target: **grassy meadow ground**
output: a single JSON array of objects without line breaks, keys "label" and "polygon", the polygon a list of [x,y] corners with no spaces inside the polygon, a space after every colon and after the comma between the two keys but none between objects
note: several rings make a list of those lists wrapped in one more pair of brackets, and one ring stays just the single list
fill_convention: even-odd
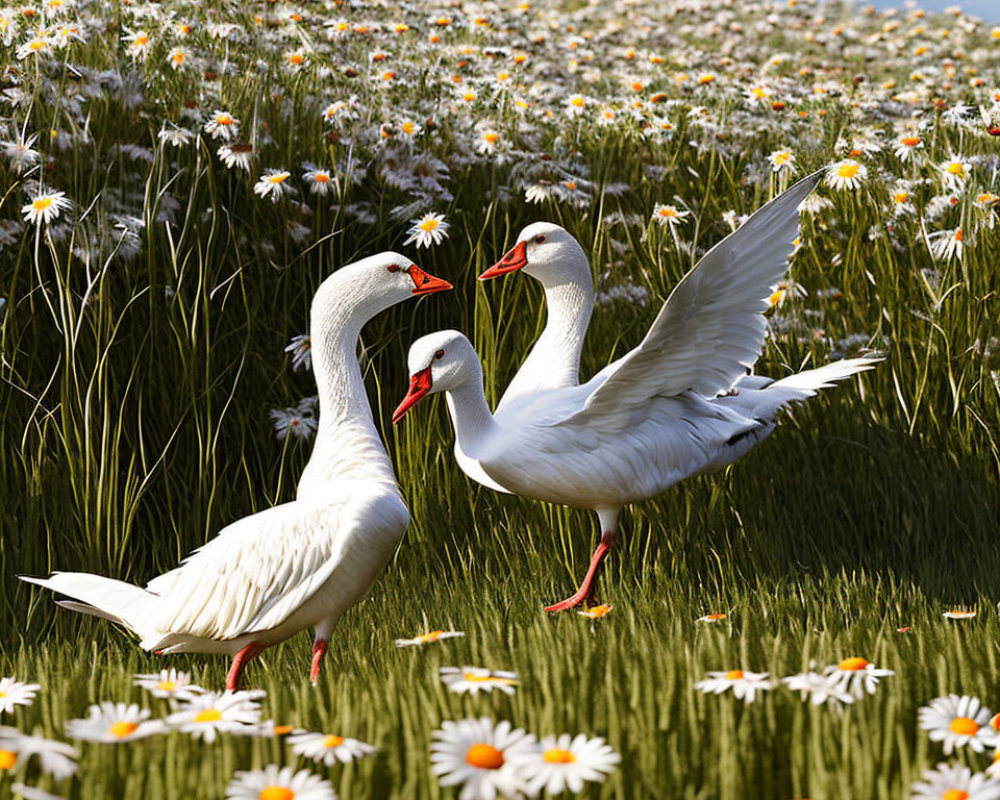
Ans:
[{"label": "grassy meadow ground", "polygon": [[[810,3],[677,3],[406,8],[314,2],[249,10],[239,4],[81,2],[0,13],[2,76],[0,193],[0,674],[42,684],[34,705],[0,716],[0,724],[63,740],[65,723],[102,699],[141,703],[161,717],[167,705],[132,686],[133,674],[177,666],[203,686],[220,689],[228,666],[221,657],[147,655],[108,623],[67,613],[14,576],[81,569],[141,583],[167,569],[229,522],[292,497],[311,445],[277,437],[269,414],[316,392],[310,371],[294,371],[284,346],[307,328],[310,297],[331,269],[383,249],[398,249],[457,289],[392,309],[365,328],[363,370],[413,520],[385,575],[337,627],[318,688],[308,685],[309,638],[287,641],[248,667],[247,686],[265,689],[264,719],[355,737],[378,746],[377,755],[331,769],[297,760],[281,740],[226,736],[209,746],[177,732],[123,745],[82,744],[78,774],[55,782],[30,763],[0,777],[0,800],[17,779],[70,798],[222,798],[234,771],[288,762],[329,777],[343,798],[456,798],[430,772],[430,737],[443,721],[486,716],[544,735],[566,732],[603,736],[622,757],[619,769],[583,796],[696,800],[898,798],[944,755],[917,725],[918,709],[940,694],[971,694],[1000,709],[1000,378],[1000,240],[996,220],[1000,114],[1000,32],[963,16],[841,16]],[[539,285],[517,274],[485,285],[474,281],[532,220],[555,220],[579,237],[602,292],[584,350],[584,377],[638,343],[675,281],[728,229],[725,213],[749,214],[793,178],[768,159],[789,150],[798,172],[859,163],[858,188],[822,187],[823,203],[802,214],[802,242],[757,371],[771,376],[874,348],[888,356],[878,368],[799,407],[770,438],[727,472],[693,479],[623,514],[620,543],[597,590],[614,609],[600,620],[542,610],[574,589],[599,534],[590,514],[494,494],[469,482],[455,465],[444,402],[428,401],[393,428],[388,417],[406,389],[405,350],[415,337],[448,326],[468,332],[483,357],[488,397],[495,402],[546,319]],[[842,715],[778,688],[751,704],[693,689],[709,670],[747,669],[785,676],[859,656],[896,673]],[[519,673],[515,695],[453,695],[438,679],[439,666],[470,664]],[[248,169],[227,167],[204,123],[224,110],[240,121],[231,141],[253,146]],[[428,250],[403,245],[410,220],[433,210],[446,215],[449,237]],[[48,225],[25,221],[22,208],[58,189],[73,203]],[[252,189],[265,168],[288,169],[296,193],[261,199]],[[399,651],[392,640],[445,627],[466,637]],[[308,163],[330,170],[332,191],[316,195],[307,184]],[[674,231],[652,220],[657,202],[688,213]],[[982,771],[991,757],[961,749],[950,760]],[[976,609],[973,620],[944,620],[952,608]],[[713,611],[728,614],[720,624],[695,622]],[[158,132],[188,131],[177,146]]]}]

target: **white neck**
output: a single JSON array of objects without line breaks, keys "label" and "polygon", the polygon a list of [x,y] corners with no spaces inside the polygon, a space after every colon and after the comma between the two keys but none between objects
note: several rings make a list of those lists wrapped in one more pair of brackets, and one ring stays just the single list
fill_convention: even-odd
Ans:
[{"label": "white neck", "polygon": [[356,354],[361,327],[382,308],[361,306],[347,293],[336,292],[336,286],[320,288],[312,307],[311,325],[312,362],[320,400],[318,429],[312,454],[300,480],[297,499],[324,495],[332,484],[348,480],[373,481],[397,491],[392,465],[374,423]]},{"label": "white neck", "polygon": [[584,260],[585,273],[558,283],[545,284],[547,315],[546,327],[506,390],[498,406],[498,411],[516,400],[541,391],[578,385],[580,360],[584,339],[594,306],[594,292],[588,266]]},{"label": "white neck", "polygon": [[445,394],[458,445],[466,455],[477,460],[484,456],[488,448],[492,436],[499,433],[500,429],[491,413],[484,394],[481,368],[477,359],[473,363],[475,369],[470,369],[468,378],[462,383]]}]

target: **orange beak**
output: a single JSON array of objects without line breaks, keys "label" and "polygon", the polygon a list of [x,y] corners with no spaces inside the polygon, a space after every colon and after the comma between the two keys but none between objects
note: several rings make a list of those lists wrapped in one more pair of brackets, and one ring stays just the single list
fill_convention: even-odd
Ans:
[{"label": "orange beak", "polygon": [[405,415],[409,409],[427,395],[432,386],[431,373],[431,366],[414,373],[411,377],[409,391],[394,412],[392,419],[392,424],[397,424]]},{"label": "orange beak", "polygon": [[519,270],[526,266],[528,262],[526,254],[526,248],[527,242],[521,241],[505,254],[501,260],[477,277],[480,280],[488,280],[513,271]]},{"label": "orange beak", "polygon": [[412,265],[407,271],[414,283],[415,287],[411,294],[418,296],[422,296],[452,289],[453,285],[442,279],[429,274],[425,272],[415,265]]}]

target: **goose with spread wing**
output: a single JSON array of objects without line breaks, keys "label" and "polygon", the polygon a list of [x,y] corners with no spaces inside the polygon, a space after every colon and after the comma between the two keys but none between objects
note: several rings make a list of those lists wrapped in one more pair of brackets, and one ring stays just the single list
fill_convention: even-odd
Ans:
[{"label": "goose with spread wing", "polygon": [[120,623],[140,637],[140,647],[164,653],[193,652],[226,654],[233,657],[226,688],[236,689],[245,665],[259,653],[309,627],[315,630],[310,678],[315,684],[333,627],[340,616],[363,596],[385,565],[407,526],[409,514],[397,487],[391,463],[373,421],[356,354],[357,343],[363,325],[374,316],[407,299],[452,288],[449,283],[426,273],[401,254],[385,252],[343,267],[324,280],[311,305],[311,356],[319,394],[320,414],[314,449],[298,486],[295,501],[275,506],[234,522],[172,570],[151,580],[144,588],[93,574],[58,572],[46,579],[22,578],[70,598],[59,605]]},{"label": "goose with spread wing", "polygon": [[770,287],[784,276],[798,230],[798,206],[818,182],[819,175],[804,179],[753,214],[743,226],[712,248],[676,286],[640,345],[581,385],[577,383],[580,353],[593,302],[593,288],[586,256],[572,237],[557,225],[537,224],[526,228],[516,245],[485,277],[524,269],[544,283],[550,316],[548,325],[493,414],[485,402],[479,360],[469,341],[455,330],[434,333],[415,342],[409,351],[410,389],[393,417],[397,423],[412,405],[428,394],[445,391],[455,432],[458,461],[469,476],[493,488],[541,500],[595,510],[603,532],[579,591],[546,610],[562,611],[590,600],[597,569],[617,538],[617,517],[623,505],[658,495],[682,479],[730,465],[773,431],[780,410],[875,364],[878,358],[846,359],[777,380],[747,374],[763,350]]}]

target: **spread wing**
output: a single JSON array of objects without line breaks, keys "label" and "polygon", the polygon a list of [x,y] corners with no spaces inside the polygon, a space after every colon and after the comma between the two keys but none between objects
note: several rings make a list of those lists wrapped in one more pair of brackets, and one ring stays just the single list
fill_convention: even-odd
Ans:
[{"label": "spread wing", "polygon": [[191,554],[178,568],[154,579],[145,588],[161,597],[154,628],[163,632],[220,640],[232,639],[245,634],[277,627],[302,605],[326,582],[340,563],[344,547],[352,532],[364,525],[366,530],[376,521],[358,518],[357,507],[346,500],[339,503],[327,501],[322,505],[296,502],[276,506],[233,523],[207,544]]},{"label": "spread wing", "polygon": [[741,227],[714,246],[676,285],[641,344],[622,358],[612,372],[606,369],[583,405],[576,413],[553,424],[567,422],[578,414],[618,415],[659,395],[674,396],[689,390],[707,397],[729,389],[752,366],[762,352],[766,325],[764,317],[770,287],[784,276],[797,234],[799,219],[798,206],[817,184],[822,173],[813,173],[755,212]]}]

